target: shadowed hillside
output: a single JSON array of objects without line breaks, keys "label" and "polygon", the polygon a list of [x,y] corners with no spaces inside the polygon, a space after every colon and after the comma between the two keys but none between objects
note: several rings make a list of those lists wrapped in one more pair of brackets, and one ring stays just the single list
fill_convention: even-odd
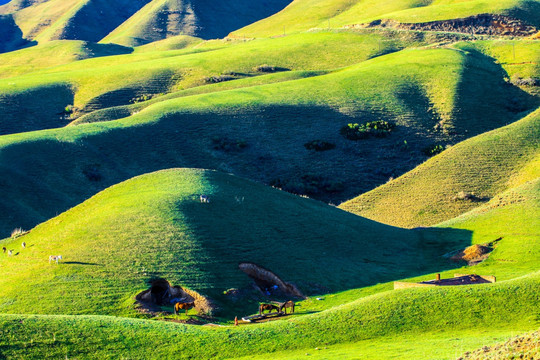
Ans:
[{"label": "shadowed hillside", "polygon": [[[16,227],[31,227],[80,202],[104,188],[137,175],[169,167],[201,167],[217,169],[328,201],[338,201],[353,197],[387,181],[390,176],[402,174],[426,159],[422,148],[438,142],[448,143],[501,125],[516,115],[506,107],[508,96],[521,96],[527,101],[528,95],[506,84],[503,79],[479,73],[477,82],[491,83],[492,97],[485,99],[486,111],[477,115],[472,108],[452,118],[454,92],[461,80],[456,74],[462,72],[463,61],[470,59],[465,52],[447,49],[429,50],[415,50],[380,57],[331,74],[273,84],[199,95],[174,98],[158,102],[124,119],[99,123],[85,124],[54,130],[5,136],[0,143],[0,161],[6,170],[5,190],[8,195],[1,200],[0,208],[8,210],[9,216],[2,219],[4,234]],[[373,137],[356,141],[349,140],[339,133],[346,124],[380,119],[396,123],[396,131],[385,137]],[[304,145],[318,138],[336,144],[336,148],[328,151],[312,151]],[[458,131],[448,133],[438,125],[444,118],[446,125],[455,124]],[[410,93],[411,83],[426,97],[405,97]],[[85,174],[90,169],[95,169],[101,175],[94,178]],[[486,61],[482,58],[470,57],[471,61]],[[34,202],[37,193],[44,202]],[[470,72],[464,72],[469,76],[477,76]]]},{"label": "shadowed hillside", "polygon": [[92,41],[97,42],[131,16],[150,0],[121,0],[112,2],[101,0],[82,1],[78,0],[49,0],[38,2],[30,6],[25,6],[19,10],[17,6],[13,7],[9,4],[0,8],[0,12],[11,14],[17,25],[22,31],[24,38],[31,40],[44,41],[63,39]]},{"label": "shadowed hillside", "polygon": [[232,31],[258,20],[274,14],[292,1],[290,0],[277,0],[255,1],[238,0],[232,1],[186,0],[154,0],[103,39],[102,42],[110,42],[130,46],[136,46],[182,34],[198,37],[205,39],[222,38]]},{"label": "shadowed hillside", "polygon": [[384,223],[407,227],[426,226],[455,217],[486,202],[497,194],[540,176],[538,163],[540,147],[540,111],[537,110],[526,118],[510,125],[465,141],[447,150],[401,177],[357,198],[342,204],[341,208]]},{"label": "shadowed hillside", "polygon": [[[155,278],[165,278],[173,284],[191,289],[227,307],[246,312],[250,297],[234,304],[223,292],[232,287],[251,294],[251,279],[238,268],[239,263],[253,263],[273,272],[285,282],[292,282],[304,294],[337,291],[428,272],[436,262],[428,250],[418,253],[420,236],[417,232],[398,229],[363,219],[316,201],[302,198],[217,172],[181,169],[163,171],[138,177],[110,188],[71,210],[37,227],[22,238],[1,242],[18,253],[11,257],[0,257],[0,268],[2,272],[0,301],[2,312],[74,314],[134,314],[133,299],[137,293],[149,287],[148,282]],[[449,230],[462,245],[469,243],[466,230]],[[61,254],[64,261],[58,266],[51,266],[47,261],[49,254]],[[199,202],[200,193],[209,196],[210,203]],[[40,298],[41,308],[35,309],[32,304]],[[20,250],[20,241],[26,241],[27,249]],[[272,283],[261,276],[260,281]]]},{"label": "shadowed hillside", "polygon": [[[65,39],[70,40],[81,40],[97,42],[106,37],[105,42],[115,42],[125,45],[139,45],[181,34],[207,38],[222,38],[232,31],[273,14],[288,4],[291,0],[268,0],[255,2],[243,0],[228,1],[188,0],[119,0],[115,1],[95,0],[43,0],[30,2],[15,0],[0,7],[0,14],[10,15],[14,21],[12,28],[26,39],[40,42]],[[13,43],[9,50],[16,49],[15,45],[23,46]]]}]

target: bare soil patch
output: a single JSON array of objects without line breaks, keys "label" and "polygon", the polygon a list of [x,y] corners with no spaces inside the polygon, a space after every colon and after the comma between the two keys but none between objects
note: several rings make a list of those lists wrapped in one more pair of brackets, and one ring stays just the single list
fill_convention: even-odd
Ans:
[{"label": "bare soil patch", "polygon": [[171,306],[178,302],[187,303],[194,302],[196,311],[201,314],[210,314],[216,309],[210,300],[191,290],[186,289],[179,286],[173,286],[165,279],[160,279],[151,280],[149,289],[140,293],[135,297],[137,310],[143,313],[155,316],[171,313],[161,308]]},{"label": "bare soil patch", "polygon": [[457,359],[460,360],[503,360],[518,359],[531,360],[540,359],[540,331],[536,331],[529,334],[519,336],[512,338],[504,343],[497,344],[492,346],[485,346],[477,350],[471,352],[467,352]]}]

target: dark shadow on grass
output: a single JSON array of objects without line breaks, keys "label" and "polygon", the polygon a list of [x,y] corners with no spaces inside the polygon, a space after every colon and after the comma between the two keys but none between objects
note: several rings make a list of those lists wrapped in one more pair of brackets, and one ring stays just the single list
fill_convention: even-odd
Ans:
[{"label": "dark shadow on grass", "polygon": [[20,49],[31,46],[37,44],[37,42],[28,40],[24,38],[21,29],[17,25],[14,20],[12,15],[0,15],[0,53],[8,52]]},{"label": "dark shadow on grass", "polygon": [[[468,137],[507,125],[524,117],[536,109],[540,104],[540,100],[507,81],[509,77],[505,70],[492,58],[471,47],[467,49],[461,80],[458,84],[456,100],[456,108],[461,111],[454,113],[454,118],[447,126],[449,132]],[[470,114],[477,114],[484,120],[476,126],[470,127]]]},{"label": "dark shadow on grass", "polygon": [[[183,214],[185,223],[190,228],[207,257],[204,265],[200,265],[209,279],[220,279],[207,285],[205,292],[231,316],[248,312],[242,304],[232,302],[221,290],[237,286],[248,287],[252,280],[237,268],[239,262],[251,262],[271,271],[283,281],[294,284],[307,296],[320,295],[320,288],[326,288],[328,294],[447,270],[459,267],[441,257],[449,251],[471,245],[472,232],[453,228],[412,230],[393,227],[372,221],[308,199],[299,198],[274,189],[270,189],[219,173],[207,173],[204,180],[213,185],[212,203],[202,204],[197,201],[180,203],[178,211]],[[242,192],[249,197],[249,201],[239,206],[234,205],[234,195]],[[258,301],[278,300],[259,295]],[[319,284],[315,289],[308,284]]]},{"label": "dark shadow on grass", "polygon": [[[388,137],[351,141],[340,135],[339,128],[351,122],[364,122],[379,118],[392,119],[395,114],[375,112],[359,109],[349,116],[327,106],[260,106],[251,108],[193,113],[180,109],[175,113],[163,115],[154,122],[131,126],[129,121],[104,123],[86,125],[77,129],[77,137],[73,127],[53,130],[42,137],[36,133],[21,136],[21,140],[1,149],[0,164],[3,194],[0,200],[0,213],[10,214],[0,220],[0,231],[8,236],[14,227],[30,228],[80,203],[108,187],[138,175],[169,168],[185,167],[217,169],[266,184],[278,182],[287,184],[290,190],[322,201],[336,204],[370,190],[388,181],[389,176],[398,176],[412,169],[425,160],[414,146],[430,140],[431,134],[418,132],[415,128],[400,125]],[[241,139],[247,144],[242,152],[226,152],[213,150],[213,141],[215,137]],[[304,144],[314,139],[321,139],[337,145],[332,151],[315,152],[305,149]],[[84,173],[89,165],[99,170],[99,176],[90,178]],[[410,145],[410,151],[400,150],[405,138]]]},{"label": "dark shadow on grass", "polygon": [[102,264],[93,263],[81,262],[76,262],[70,261],[68,262],[63,262],[63,264],[73,265],[77,265],[94,266],[105,266]]}]

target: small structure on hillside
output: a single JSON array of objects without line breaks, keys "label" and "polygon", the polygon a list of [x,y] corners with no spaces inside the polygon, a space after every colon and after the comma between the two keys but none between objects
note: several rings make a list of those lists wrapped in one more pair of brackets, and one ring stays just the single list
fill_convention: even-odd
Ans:
[{"label": "small structure on hillside", "polygon": [[422,282],[415,283],[411,282],[394,282],[394,289],[400,289],[416,287],[451,286],[493,283],[497,282],[495,276],[490,276],[471,274],[454,274],[454,278],[442,279],[440,278],[440,274],[437,274],[436,279]]}]

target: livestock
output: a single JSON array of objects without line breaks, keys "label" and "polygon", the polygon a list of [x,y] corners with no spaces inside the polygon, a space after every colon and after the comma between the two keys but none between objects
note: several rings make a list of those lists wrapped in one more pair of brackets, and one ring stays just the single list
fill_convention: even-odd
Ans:
[{"label": "livestock", "polygon": [[13,254],[13,250],[9,250],[8,253],[9,256],[12,256]]},{"label": "livestock", "polygon": [[26,247],[26,243],[24,242],[23,241],[21,245],[24,250]]},{"label": "livestock", "polygon": [[260,304],[259,309],[259,313],[261,316],[266,309],[270,314],[273,311],[271,310],[276,310],[278,313],[280,310],[280,308],[276,305],[271,304],[267,304],[263,303],[264,304]]},{"label": "livestock", "polygon": [[291,309],[291,313],[294,313],[295,305],[295,304],[293,301],[289,300],[281,305],[279,310],[280,312],[284,311],[286,315],[287,312],[287,308],[289,308]]},{"label": "livestock", "polygon": [[180,310],[183,309],[187,313],[188,310],[194,307],[195,307],[195,303],[193,302],[186,303],[178,302],[174,305],[174,312],[176,316]]},{"label": "livestock", "polygon": [[203,203],[210,203],[210,200],[208,196],[203,194],[201,195],[200,196],[200,202]]},{"label": "livestock", "polygon": [[6,247],[2,247],[3,253],[6,253],[7,249]]},{"label": "livestock", "polygon": [[55,261],[57,265],[60,259],[61,260],[62,260],[62,256],[60,255],[55,256],[51,255],[50,257],[49,255],[49,263],[51,263],[51,261]]}]

